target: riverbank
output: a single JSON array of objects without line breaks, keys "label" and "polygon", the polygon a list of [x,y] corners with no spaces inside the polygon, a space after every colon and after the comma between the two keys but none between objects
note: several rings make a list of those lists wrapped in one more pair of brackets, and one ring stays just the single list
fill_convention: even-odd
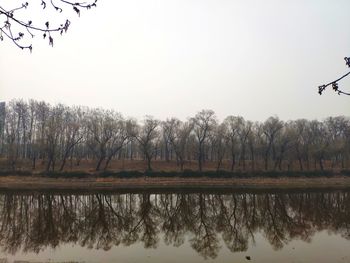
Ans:
[{"label": "riverbank", "polygon": [[89,190],[87,191],[134,189],[167,189],[165,188],[180,189],[200,188],[207,189],[275,189],[320,188],[350,188],[350,177],[342,176],[324,177],[310,178],[304,177],[262,178],[264,177],[244,178],[193,178],[172,177],[168,178],[162,177],[122,178],[109,177],[101,178],[97,177],[79,178],[52,178],[40,176],[21,176],[11,175],[9,176],[0,177],[0,189],[5,190]]}]

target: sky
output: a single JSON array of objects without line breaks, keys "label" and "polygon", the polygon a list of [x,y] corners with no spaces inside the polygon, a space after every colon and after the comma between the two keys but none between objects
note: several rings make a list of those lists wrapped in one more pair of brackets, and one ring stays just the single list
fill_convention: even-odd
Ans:
[{"label": "sky", "polygon": [[[19,49],[7,39],[0,43],[0,101],[8,101],[12,99],[29,99],[44,100],[52,104],[81,105],[116,110],[128,117],[142,118],[147,114],[163,120],[173,116],[182,119],[193,116],[202,109],[213,109],[220,121],[229,115],[239,115],[251,121],[263,121],[274,114],[285,120],[304,118],[321,120],[329,116],[345,115],[350,117],[350,96],[339,96],[329,88],[321,97],[317,92],[319,85],[330,82],[350,70],[345,64],[344,57],[350,55],[349,0],[141,0],[115,1],[99,0],[95,9],[83,10],[79,18],[69,6],[62,14],[52,11],[49,5],[44,12],[40,7],[40,1],[28,0],[30,7],[17,13],[23,18],[43,25],[48,18],[52,25],[68,18],[73,22],[67,33],[54,38],[54,48],[39,34],[29,40],[33,45],[33,52]],[[2,8],[9,8],[22,1],[3,0]],[[340,87],[350,92],[350,78],[340,82]]]}]

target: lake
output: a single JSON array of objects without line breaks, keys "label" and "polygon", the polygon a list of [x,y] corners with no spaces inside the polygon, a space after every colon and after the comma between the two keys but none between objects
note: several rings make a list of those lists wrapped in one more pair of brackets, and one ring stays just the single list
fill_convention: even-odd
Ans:
[{"label": "lake", "polygon": [[333,262],[350,262],[350,189],[328,190],[228,190],[219,190],[211,191],[194,189],[184,191],[170,190],[128,190],[116,192],[32,192],[6,191],[0,193],[0,262],[168,262]]}]

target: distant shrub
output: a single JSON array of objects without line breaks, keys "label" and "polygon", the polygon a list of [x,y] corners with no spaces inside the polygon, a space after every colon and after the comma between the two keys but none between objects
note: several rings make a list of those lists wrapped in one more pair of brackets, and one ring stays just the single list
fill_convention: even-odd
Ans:
[{"label": "distant shrub", "polygon": [[32,174],[32,172],[27,170],[0,170],[0,176],[8,176],[12,175],[21,176],[31,176]]},{"label": "distant shrub", "polygon": [[100,172],[99,176],[104,177],[109,177],[126,178],[136,178],[144,176],[144,173],[137,171],[121,171],[117,172],[109,171],[105,171],[101,173]]},{"label": "distant shrub", "polygon": [[89,173],[82,171],[69,171],[62,172],[51,171],[47,172],[43,172],[39,174],[42,176],[53,178],[85,178],[91,176]]},{"label": "distant shrub", "polygon": [[341,173],[343,176],[350,176],[350,170],[342,170]]}]

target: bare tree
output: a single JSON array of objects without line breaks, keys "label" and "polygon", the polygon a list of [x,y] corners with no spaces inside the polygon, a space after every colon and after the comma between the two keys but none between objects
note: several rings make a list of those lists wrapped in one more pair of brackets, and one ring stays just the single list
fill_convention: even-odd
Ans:
[{"label": "bare tree", "polygon": [[107,156],[104,168],[104,170],[106,170],[112,158],[120,151],[127,141],[132,136],[135,125],[135,124],[132,120],[128,120],[126,121],[122,119],[121,119],[116,122],[115,130],[113,136],[111,140],[108,144],[107,151]]},{"label": "bare tree", "polygon": [[101,164],[108,156],[112,157],[114,152],[116,152],[115,148],[115,144],[118,139],[121,132],[122,117],[120,114],[113,111],[105,111],[100,109],[96,109],[88,113],[86,120],[86,127],[88,131],[87,140],[87,144],[97,158],[96,171],[100,170]]},{"label": "bare tree", "polygon": [[278,117],[270,117],[264,122],[263,127],[264,134],[266,137],[266,143],[264,157],[265,166],[265,170],[269,169],[268,168],[268,163],[271,152],[272,152],[272,159],[275,160],[276,158],[275,146],[274,144],[277,136],[280,131],[283,127],[283,125],[284,125],[282,121],[280,121]]},{"label": "bare tree", "polygon": [[63,122],[64,116],[66,109],[61,103],[50,110],[49,116],[45,130],[46,144],[47,162],[46,170],[49,171],[51,167],[54,172],[57,156],[59,155],[59,151],[58,147],[59,147],[60,138],[63,134],[64,127]]},{"label": "bare tree", "polygon": [[190,122],[182,122],[179,120],[175,118],[170,118],[172,119],[168,119],[162,124],[164,134],[167,139],[175,152],[178,163],[179,161],[181,171],[183,171],[183,168],[185,163],[187,142],[188,142],[189,136],[193,128],[192,123]]},{"label": "bare tree", "polygon": [[329,132],[325,123],[315,120],[310,122],[310,135],[312,136],[311,143],[311,153],[313,157],[314,161],[314,166],[315,170],[318,163],[321,170],[324,170],[324,162],[329,149],[331,138],[332,135]]},{"label": "bare tree", "polygon": [[343,169],[345,167],[344,163],[348,152],[346,145],[346,140],[347,132],[349,128],[350,121],[343,116],[336,117],[328,117],[325,121],[326,126],[328,131],[330,141],[329,150],[328,148],[329,155],[329,159],[331,159],[332,163],[331,167],[334,168],[336,164],[340,162]]},{"label": "bare tree", "polygon": [[251,164],[251,169],[254,170],[255,170],[256,166],[257,153],[260,145],[259,142],[259,138],[261,138],[261,134],[263,133],[262,129],[262,125],[259,124],[261,123],[256,122],[251,124],[251,131],[248,135],[248,146],[250,154]]},{"label": "bare tree", "polygon": [[230,149],[231,163],[231,169],[229,170],[233,171],[236,163],[236,158],[238,147],[238,127],[237,122],[238,124],[239,117],[233,116],[228,116],[224,121],[224,125],[226,126],[228,139],[228,144]]},{"label": "bare tree", "polygon": [[227,127],[224,123],[221,124],[215,127],[211,135],[213,143],[212,142],[213,152],[215,152],[217,162],[216,169],[218,171],[220,170],[222,165],[225,154],[226,154],[227,146],[229,139]]},{"label": "bare tree", "polygon": [[19,146],[20,145],[16,144],[16,140],[18,133],[19,128],[18,125],[18,117],[16,116],[16,112],[10,107],[13,107],[13,103],[10,103],[9,107],[7,107],[6,111],[7,113],[5,117],[5,139],[6,147],[7,159],[9,163],[9,165],[14,171],[16,163],[16,162],[18,158],[18,148]]},{"label": "bare tree", "polygon": [[157,129],[160,123],[161,122],[157,120],[150,116],[146,116],[143,122],[143,126],[138,128],[140,129],[134,134],[134,136],[138,142],[142,152],[147,162],[147,167],[148,171],[152,171],[151,162],[152,158],[155,156],[157,149],[157,145],[159,133]]},{"label": "bare tree", "polygon": [[[287,122],[282,129],[280,136],[277,136],[276,141],[276,156],[275,160],[274,169],[280,168],[278,169],[282,171],[282,163],[287,154],[292,148],[294,144],[294,142],[297,138],[296,132],[291,122]],[[288,171],[290,168],[290,164],[288,164]]]},{"label": "bare tree", "polygon": [[240,143],[241,152],[240,153],[239,165],[241,165],[242,163],[243,169],[244,171],[246,167],[246,148],[248,137],[251,132],[252,126],[252,122],[248,121],[245,121],[243,117],[239,117],[237,121],[237,131]]},{"label": "bare tree", "polygon": [[63,143],[62,156],[62,160],[60,168],[61,172],[64,168],[65,164],[68,157],[71,153],[73,149],[77,144],[81,142],[84,137],[83,133],[83,129],[82,122],[84,117],[83,113],[84,114],[80,108],[74,108],[76,109],[66,111],[63,122],[64,127],[63,128],[64,139]]},{"label": "bare tree", "polygon": [[35,141],[35,133],[36,129],[37,115],[36,111],[37,107],[37,102],[33,100],[30,100],[29,103],[28,107],[29,111],[29,117],[28,143],[28,152],[27,156],[33,160],[33,163],[32,168],[35,169],[35,158],[37,151]]},{"label": "bare tree", "polygon": [[36,105],[36,117],[37,121],[36,134],[36,139],[37,137],[35,151],[32,157],[33,163],[33,167],[35,170],[36,164],[36,159],[37,157],[42,159],[42,161],[45,157],[46,151],[45,153],[46,142],[45,135],[45,131],[49,117],[50,107],[50,105],[44,102],[38,102]]},{"label": "bare tree", "polygon": [[301,171],[303,171],[304,167],[303,163],[306,161],[308,170],[309,168],[309,152],[310,142],[309,144],[310,137],[308,136],[309,122],[305,119],[300,119],[295,121],[289,124],[294,127],[292,128],[295,130],[295,134],[296,138],[295,137],[294,144],[295,154]]},{"label": "bare tree", "polygon": [[203,162],[204,158],[204,148],[205,142],[208,136],[208,133],[212,131],[216,124],[217,123],[214,111],[210,110],[203,110],[199,112],[198,112],[192,120],[194,127],[194,132],[196,136],[198,148],[198,154],[197,152],[198,161],[198,165],[199,171],[202,171]]}]

